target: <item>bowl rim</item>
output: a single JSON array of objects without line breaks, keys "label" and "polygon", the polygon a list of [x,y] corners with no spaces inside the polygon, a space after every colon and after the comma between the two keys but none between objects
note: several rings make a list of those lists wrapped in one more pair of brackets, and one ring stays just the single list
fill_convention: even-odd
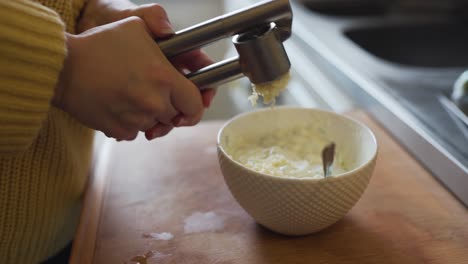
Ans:
[{"label": "bowl rim", "polygon": [[[379,150],[379,146],[375,135],[369,127],[362,122],[352,117],[347,116],[331,111],[312,107],[290,106],[275,106],[273,107],[269,107],[242,113],[235,116],[227,120],[218,131],[216,140],[217,148],[223,155],[237,166],[242,169],[249,171],[249,172],[262,177],[270,178],[276,180],[297,182],[310,181],[314,182],[317,181],[329,181],[340,180],[340,178],[345,178],[350,177],[360,170],[372,163],[376,158]],[[317,112],[337,116],[335,117],[346,119],[357,124],[367,131],[371,137],[371,141],[374,143],[375,147],[374,153],[372,154],[371,158],[359,166],[353,169],[340,174],[329,177],[317,179],[318,178],[310,178],[286,177],[276,176],[259,172],[245,166],[228,155],[223,147],[222,147],[220,142],[223,131],[234,121],[259,112],[268,111],[272,110],[296,110]]]}]

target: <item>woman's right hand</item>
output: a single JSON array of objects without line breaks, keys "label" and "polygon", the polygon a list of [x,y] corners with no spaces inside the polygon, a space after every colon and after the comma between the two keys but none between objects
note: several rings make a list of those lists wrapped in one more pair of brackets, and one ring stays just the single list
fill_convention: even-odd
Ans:
[{"label": "woman's right hand", "polygon": [[[200,121],[204,109],[201,94],[197,87],[187,79],[170,63],[154,41],[155,36],[148,28],[142,19],[135,17],[130,17],[116,22],[93,28],[78,35],[67,35],[68,55],[57,86],[55,96],[52,101],[54,105],[64,110],[89,127],[103,132],[109,137],[113,137],[120,140],[131,140],[135,138],[139,131],[150,131],[156,124],[171,127],[174,120],[184,120],[184,125],[194,125]],[[146,135],[150,139],[161,134],[157,135]]]}]

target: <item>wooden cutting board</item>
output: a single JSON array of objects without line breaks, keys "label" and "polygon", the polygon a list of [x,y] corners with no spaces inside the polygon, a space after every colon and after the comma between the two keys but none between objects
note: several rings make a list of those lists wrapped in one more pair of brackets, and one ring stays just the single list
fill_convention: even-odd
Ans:
[{"label": "wooden cutting board", "polygon": [[438,263],[443,264],[468,263],[468,211],[376,123],[361,111],[349,114],[365,123],[375,132],[379,145],[379,155],[376,168],[370,184],[360,201],[341,221],[317,234],[301,237],[289,237],[276,234],[256,224],[253,219],[240,208],[228,191],[217,163],[216,148],[216,135],[223,122],[207,122],[191,128],[178,129],[166,137],[149,142],[142,137],[133,142],[117,143],[109,140],[99,149],[89,187],[86,194],[79,228],[74,242],[71,263],[237,263]]}]

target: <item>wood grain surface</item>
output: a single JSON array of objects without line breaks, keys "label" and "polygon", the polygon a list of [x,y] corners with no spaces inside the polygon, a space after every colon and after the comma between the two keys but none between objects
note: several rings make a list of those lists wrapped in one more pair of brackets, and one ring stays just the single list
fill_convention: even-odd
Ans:
[{"label": "wood grain surface", "polygon": [[[142,138],[130,143],[110,143],[101,158],[97,160],[97,170],[87,192],[79,229],[74,244],[71,263],[230,263],[438,263],[443,264],[468,263],[468,211],[377,124],[361,112],[353,112],[351,116],[366,123],[375,133],[379,144],[379,155],[376,168],[370,184],[360,201],[343,219],[331,227],[316,234],[300,237],[289,237],[276,234],[258,225],[237,204],[227,189],[218,166],[216,151],[216,135],[223,122],[207,122],[191,128],[178,129],[166,137],[149,142]],[[188,218],[196,213],[215,216],[220,222],[204,231],[194,232],[186,227]],[[151,237],[150,233],[158,234],[171,233],[167,240]]]}]

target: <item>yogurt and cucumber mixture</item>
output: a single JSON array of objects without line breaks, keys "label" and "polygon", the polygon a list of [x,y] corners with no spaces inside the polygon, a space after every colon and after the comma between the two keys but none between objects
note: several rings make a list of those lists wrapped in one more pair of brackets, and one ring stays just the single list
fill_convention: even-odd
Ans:
[{"label": "yogurt and cucumber mixture", "polygon": [[[299,178],[309,178],[320,179],[324,177],[321,153],[324,146],[330,143],[321,133],[310,127],[304,126],[288,129],[276,129],[260,137],[245,138],[241,137],[230,138],[227,151],[232,158],[249,168],[255,171],[273,176]],[[276,80],[268,83],[253,85],[253,92],[249,99],[254,107],[256,105],[260,95],[263,97],[263,103],[274,106],[276,97],[285,89],[290,79],[290,74],[288,73]],[[331,176],[339,175],[346,171],[345,165],[341,162],[338,153],[335,157],[335,161],[331,169]]]},{"label": "yogurt and cucumber mixture", "polygon": [[[258,172],[274,176],[282,177],[305,178],[309,178],[320,179],[324,177],[321,156],[321,152],[324,146],[330,142],[319,132],[315,131],[309,127],[303,126],[290,129],[280,129],[274,130],[260,137],[247,138],[243,137],[230,138],[227,151],[232,158],[249,168]],[[335,176],[346,172],[346,167],[340,159],[337,151],[337,155],[331,171],[331,176]]]}]

